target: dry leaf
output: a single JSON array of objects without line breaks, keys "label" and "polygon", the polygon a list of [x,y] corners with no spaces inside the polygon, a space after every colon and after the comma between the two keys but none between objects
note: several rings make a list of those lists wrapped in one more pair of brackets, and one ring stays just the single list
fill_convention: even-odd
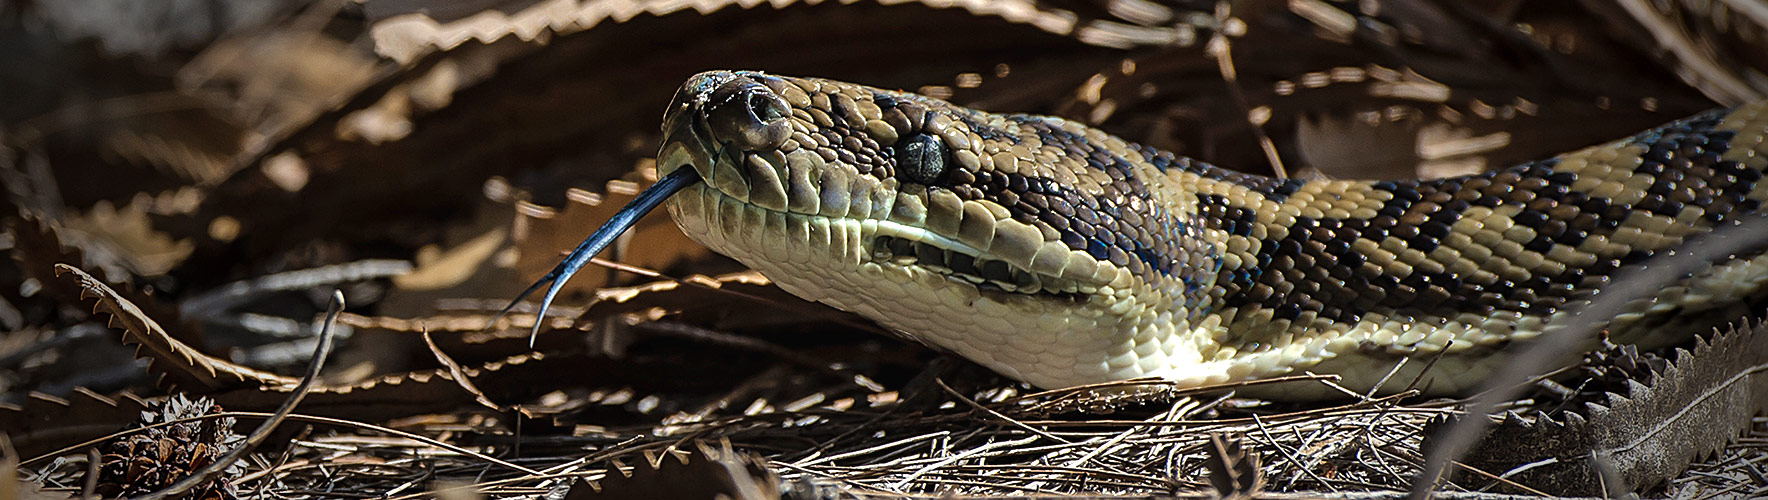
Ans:
[{"label": "dry leaf", "polygon": [[[1733,328],[1708,340],[1701,340],[1690,350],[1677,350],[1674,362],[1651,376],[1649,385],[1629,379],[1627,395],[1609,393],[1605,402],[1559,416],[1539,415],[1529,420],[1512,413],[1463,459],[1464,463],[1543,491],[1571,495],[1599,495],[1650,488],[1677,476],[1693,460],[1720,449],[1752,424],[1752,418],[1768,411],[1768,343],[1758,322]],[[1620,480],[1621,484],[1604,484],[1609,479]],[[1612,478],[1605,478],[1605,469],[1613,472]]]},{"label": "dry leaf", "polygon": [[114,255],[121,259],[135,273],[146,276],[156,276],[164,274],[176,267],[194,250],[194,244],[189,241],[176,240],[166,234],[156,231],[147,213],[134,203],[118,208],[107,201],[100,201],[86,215],[65,219],[66,229],[83,233],[85,237],[96,239],[93,244],[100,242],[115,248]]},{"label": "dry leaf", "polygon": [[149,317],[130,301],[119,295],[106,284],[77,268],[63,264],[56,264],[56,272],[83,289],[86,296],[98,299],[95,308],[112,316],[111,325],[120,325],[124,331],[123,342],[137,346],[137,355],[150,360],[150,370],[155,372],[162,384],[202,392],[209,392],[247,386],[294,386],[298,380],[242,366],[208,355],[168,335],[154,319]]}]

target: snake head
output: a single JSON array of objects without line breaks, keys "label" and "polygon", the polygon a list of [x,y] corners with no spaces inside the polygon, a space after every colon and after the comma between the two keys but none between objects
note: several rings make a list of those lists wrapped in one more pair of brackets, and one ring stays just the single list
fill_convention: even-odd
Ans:
[{"label": "snake head", "polygon": [[[1145,317],[1138,301],[1164,298],[1141,288],[1179,265],[1189,256],[1164,232],[1169,208],[1116,151],[1136,151],[1116,139],[1058,118],[982,113],[929,97],[834,81],[741,71],[716,71],[693,76],[678,90],[663,119],[665,137],[658,157],[660,174],[691,167],[705,180],[673,197],[669,210],[689,237],[759,270],[791,293],[860,313],[919,340],[948,348],[1012,376],[1050,387],[1140,374],[1134,367],[1113,366],[1107,341],[1121,343],[1122,322]],[[1048,367],[1026,366],[1045,355]],[[1075,330],[1106,330],[1110,335],[1084,334]],[[974,327],[960,324],[973,321],[999,323]],[[1028,329],[1043,332],[1033,336],[1018,335]]]},{"label": "snake head", "polygon": [[[982,114],[928,97],[826,80],[724,71],[696,74],[676,93],[664,120],[666,138],[659,157],[662,174],[684,167],[695,168],[707,184],[700,213],[677,212],[677,216],[716,224],[720,234],[702,234],[716,250],[732,245],[763,246],[770,257],[798,252],[796,235],[764,234],[782,219],[814,218],[839,225],[850,223],[863,235],[839,248],[814,251],[837,251],[849,266],[867,261],[925,270],[993,292],[1054,295],[1092,293],[1116,280],[1119,269],[1062,243],[1058,234],[1010,198],[1035,197],[1052,180],[1013,175],[999,170],[1001,162],[1017,162],[1002,130],[984,129]],[[1013,194],[1013,181],[1021,182],[1020,195]]]}]

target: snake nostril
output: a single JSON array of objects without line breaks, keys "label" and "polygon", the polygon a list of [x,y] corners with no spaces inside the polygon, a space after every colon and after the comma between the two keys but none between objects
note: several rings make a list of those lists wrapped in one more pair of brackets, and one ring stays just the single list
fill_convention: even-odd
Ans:
[{"label": "snake nostril", "polygon": [[789,112],[786,108],[783,100],[773,95],[771,91],[763,87],[760,92],[751,92],[749,100],[749,106],[751,113],[765,122],[783,118]]},{"label": "snake nostril", "polygon": [[747,78],[738,77],[724,84],[712,92],[707,101],[706,116],[709,127],[718,140],[732,144],[744,150],[757,151],[776,148],[783,144],[790,132],[790,127],[785,118],[790,112],[785,101],[766,87]]}]

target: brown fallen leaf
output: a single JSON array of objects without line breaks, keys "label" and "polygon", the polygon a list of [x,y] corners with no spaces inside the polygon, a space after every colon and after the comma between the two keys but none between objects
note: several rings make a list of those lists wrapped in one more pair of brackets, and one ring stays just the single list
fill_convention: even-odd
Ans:
[{"label": "brown fallen leaf", "polygon": [[1541,414],[1528,418],[1512,413],[1461,460],[1468,465],[1548,493],[1570,495],[1598,495],[1653,487],[1679,475],[1692,461],[1720,449],[1750,426],[1754,417],[1768,412],[1768,343],[1759,322],[1734,327],[1686,350],[1677,350],[1672,364],[1649,375],[1649,384],[1627,379],[1626,394],[1609,393],[1604,401],[1558,415]]},{"label": "brown fallen leaf", "polygon": [[[23,215],[10,221],[7,229],[13,240],[13,257],[27,275],[35,279],[58,298],[68,304],[85,300],[85,289],[77,282],[60,279],[56,265],[66,265],[83,269],[97,264],[88,261],[88,253],[76,243],[66,240],[54,223],[29,215]],[[199,345],[204,342],[200,327],[194,323],[183,321],[178,309],[141,290],[128,280],[127,271],[109,266],[102,266],[109,283],[118,283],[112,290],[155,319],[173,327],[171,334],[181,341]]]},{"label": "brown fallen leaf", "polygon": [[120,326],[124,331],[123,342],[137,346],[137,356],[147,358],[153,371],[162,385],[200,392],[210,392],[243,387],[282,386],[293,387],[298,380],[235,364],[209,355],[169,335],[160,325],[129,300],[120,295],[103,282],[75,267],[59,263],[55,267],[57,275],[75,283],[83,289],[82,296],[96,298],[95,311],[102,311],[112,316],[111,325]]},{"label": "brown fallen leaf", "polygon": [[[317,386],[303,399],[300,412],[305,414],[370,421],[375,421],[457,409],[474,402],[475,397],[454,380],[455,372],[442,368],[386,374],[354,383]],[[459,368],[459,374],[477,379],[476,387],[483,388],[486,397],[502,401],[515,400],[546,388],[534,382],[581,365],[581,360],[567,356],[551,357],[541,353],[528,353]],[[289,387],[280,386],[236,390],[211,396],[226,407],[244,410],[264,410],[275,407],[285,398]]]},{"label": "brown fallen leaf", "polygon": [[[422,2],[381,1],[373,3],[370,12],[376,16],[371,31],[377,52],[401,63],[408,63],[427,53],[449,50],[470,41],[488,45],[507,36],[527,41],[589,30],[604,22],[620,23],[639,16],[662,16],[691,9],[706,14],[725,9],[749,8],[758,2],[731,1],[695,2],[631,0],[580,2],[554,0],[530,3],[521,9],[490,8],[463,12],[454,8],[439,12]],[[1075,22],[1071,13],[1029,0],[966,0],[957,2],[926,2],[965,9],[978,16],[999,16],[1015,22],[1031,24],[1055,33],[1066,34],[1072,31]],[[815,4],[790,0],[772,0],[769,6],[777,10],[796,3]]]}]

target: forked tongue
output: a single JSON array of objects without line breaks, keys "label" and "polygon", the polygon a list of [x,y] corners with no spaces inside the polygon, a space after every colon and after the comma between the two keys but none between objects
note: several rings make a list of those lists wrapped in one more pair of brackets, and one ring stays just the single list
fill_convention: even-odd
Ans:
[{"label": "forked tongue", "polygon": [[530,337],[529,347],[532,348],[545,315],[556,295],[575,273],[622,234],[632,227],[637,221],[675,193],[701,180],[696,170],[692,168],[680,168],[672,172],[644,191],[614,215],[611,219],[583,241],[554,268],[523,291],[493,318],[493,325],[519,303],[543,285],[550,283],[541,303]]}]

